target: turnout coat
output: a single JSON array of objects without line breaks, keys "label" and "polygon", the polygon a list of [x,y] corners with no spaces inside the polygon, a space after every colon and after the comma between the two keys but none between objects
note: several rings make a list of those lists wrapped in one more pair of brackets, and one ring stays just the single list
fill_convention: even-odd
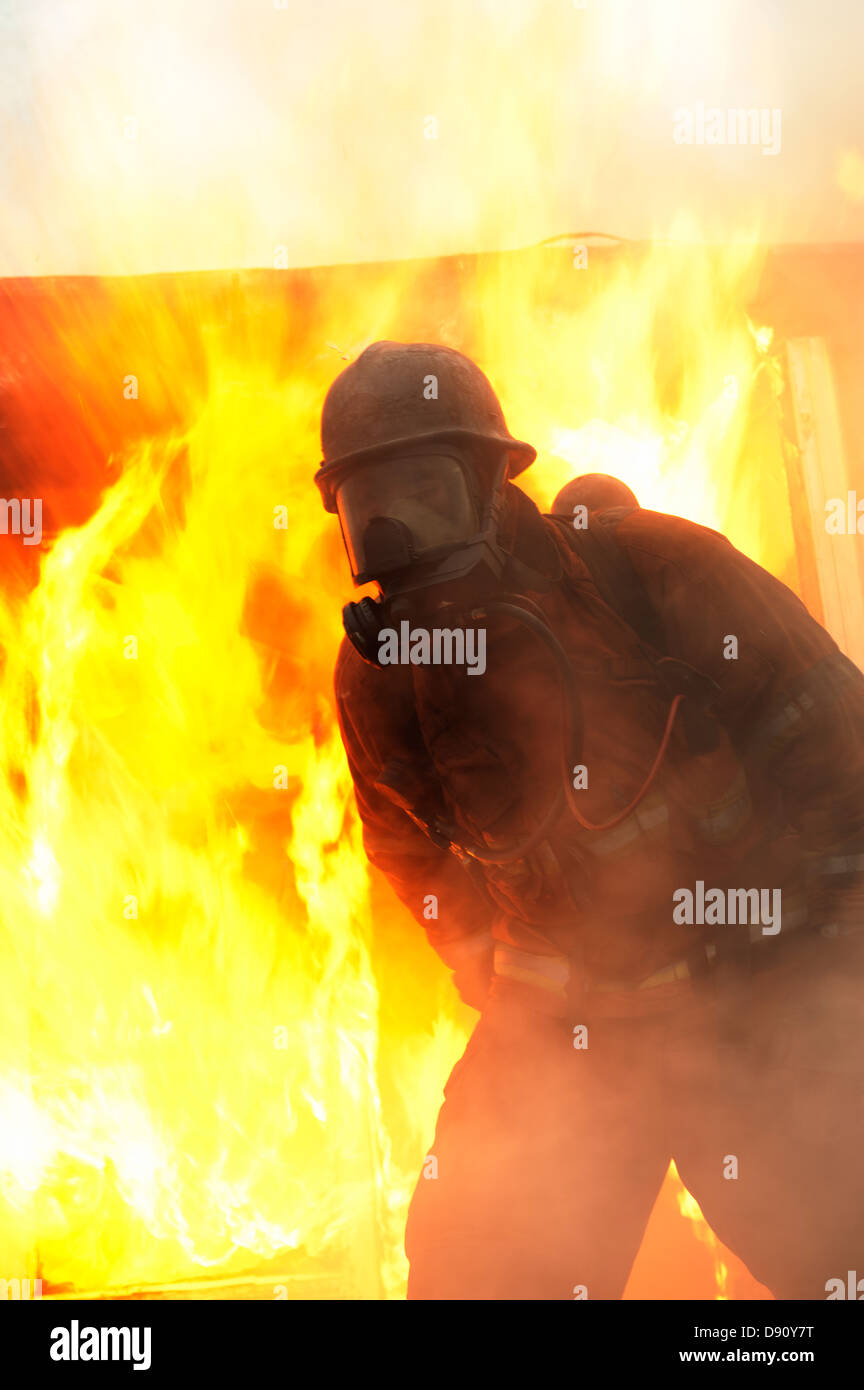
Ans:
[{"label": "turnout coat", "polygon": [[[511,483],[507,488],[510,545],[515,559],[544,577],[535,590],[513,583],[531,599],[568,655],[578,686],[585,729],[578,768],[570,769],[584,820],[611,828],[587,831],[565,805],[545,840],[521,860],[496,864],[469,859],[433,842],[422,828],[434,815],[456,827],[463,841],[507,849],[541,823],[562,780],[564,719],[560,676],[547,645],[522,624],[490,615],[486,623],[486,668],[481,677],[457,666],[367,665],[345,639],[334,672],[337,709],[369,859],[384,874],[459,980],[464,963],[496,942],[496,970],[528,988],[557,989],[554,962],[565,958],[586,987],[633,989],[666,973],[674,992],[678,964],[731,939],[764,952],[770,939],[757,924],[675,921],[675,894],[754,889],[782,891],[782,937],[797,931],[846,932],[864,920],[864,678],[792,592],[714,531],[674,516],[636,509],[616,522],[615,542],[658,623],[654,647],[623,616],[588,563],[569,525],[545,516]],[[663,738],[673,695],[658,675],[657,657],[675,657],[707,680],[709,737],[693,744],[682,718],[676,719],[665,756],[647,794],[623,820],[617,819],[643,788]]]}]

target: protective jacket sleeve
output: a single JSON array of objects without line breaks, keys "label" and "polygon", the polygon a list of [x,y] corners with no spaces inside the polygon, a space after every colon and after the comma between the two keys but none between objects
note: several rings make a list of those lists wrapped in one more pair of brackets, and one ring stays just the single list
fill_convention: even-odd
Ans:
[{"label": "protective jacket sleeve", "polygon": [[456,974],[462,969],[471,970],[471,961],[491,950],[491,926],[497,910],[481,883],[450,851],[433,843],[410,812],[421,815],[433,808],[437,785],[432,768],[424,776],[424,749],[416,719],[410,673],[393,666],[382,672],[362,661],[346,639],[341,648],[335,675],[337,714],[363,830],[364,847],[370,862],[384,874],[398,896],[424,929],[432,947]]}]

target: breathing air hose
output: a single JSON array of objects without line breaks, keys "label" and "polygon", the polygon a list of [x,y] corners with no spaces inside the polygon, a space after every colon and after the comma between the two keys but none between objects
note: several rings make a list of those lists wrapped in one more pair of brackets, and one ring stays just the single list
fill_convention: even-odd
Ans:
[{"label": "breathing air hose", "polygon": [[518,601],[492,600],[472,609],[468,615],[472,621],[482,620],[488,614],[500,614],[522,623],[543,641],[554,657],[561,680],[562,708],[564,720],[563,781],[541,821],[531,834],[509,848],[491,848],[460,839],[446,831],[454,848],[481,862],[503,864],[523,858],[545,839],[557,820],[565,802],[579,825],[589,832],[608,831],[624,821],[640,804],[652,786],[666,754],[683,694],[676,694],[671,703],[663,735],[652,766],[640,790],[627,806],[608,821],[595,824],[584,817],[571,781],[572,769],[580,764],[584,732],[583,708],[577,682],[567,653],[550,629],[541,612],[532,601],[520,595]]}]

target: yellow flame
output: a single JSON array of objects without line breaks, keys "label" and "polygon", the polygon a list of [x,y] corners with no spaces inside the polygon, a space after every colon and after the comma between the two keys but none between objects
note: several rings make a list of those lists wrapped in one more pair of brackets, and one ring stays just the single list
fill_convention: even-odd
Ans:
[{"label": "yellow flame", "polygon": [[[477,356],[502,395],[511,429],[541,450],[524,487],[544,504],[573,471],[602,469],[624,476],[644,502],[723,527],[756,558],[781,569],[789,560],[787,535],[764,521],[786,503],[777,439],[750,415],[766,367],[743,312],[756,258],[752,246],[721,253],[659,246],[648,254],[574,267],[567,249],[483,263],[454,320],[425,309],[430,267],[383,268],[320,296],[309,311],[276,294],[215,324],[202,290],[186,287],[182,319],[133,283],[104,283],[105,304],[138,314],[153,346],[152,390],[173,394],[185,427],[133,449],[86,524],[63,532],[45,559],[36,588],[0,608],[2,747],[0,858],[4,973],[0,987],[0,1241],[56,1285],[116,1288],[248,1269],[272,1258],[278,1276],[335,1296],[399,1295],[405,1284],[400,1230],[448,1069],[464,1040],[467,1021],[415,926],[368,874],[329,691],[348,579],[339,539],[311,484],[319,406],[328,382],[365,343],[381,336],[448,340]],[[57,337],[100,380],[109,348],[89,338],[57,305]],[[183,376],[194,351],[208,364],[203,388]],[[296,341],[290,374],[278,369],[288,339]]]},{"label": "yellow flame", "polygon": [[[713,1256],[715,1281],[717,1291],[715,1297],[716,1301],[728,1301],[728,1268],[721,1254],[718,1239],[705,1220],[698,1202],[682,1184],[677,1196],[679,1211],[684,1218],[691,1222],[696,1239],[708,1246]],[[674,1161],[670,1166],[673,1178],[677,1183],[681,1182]]]}]

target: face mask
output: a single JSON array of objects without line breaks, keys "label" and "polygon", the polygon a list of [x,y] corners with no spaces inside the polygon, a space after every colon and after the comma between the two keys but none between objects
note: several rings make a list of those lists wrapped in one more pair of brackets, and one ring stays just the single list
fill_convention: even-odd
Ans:
[{"label": "face mask", "polygon": [[434,565],[456,549],[468,545],[477,535],[480,520],[470,482],[461,459],[455,453],[424,453],[406,457],[395,457],[368,463],[352,472],[336,489],[336,502],[342,532],[355,582],[379,581],[383,585],[397,573]]},{"label": "face mask", "polygon": [[383,594],[346,605],[342,614],[347,635],[364,658],[376,664],[379,632],[403,616],[417,616],[444,603],[460,604],[490,593],[499,581],[508,557],[498,542],[498,524],[507,469],[506,454],[490,457],[487,474],[481,475],[473,459],[443,444],[372,461],[350,471],[336,487],[336,505],[355,583],[378,581]]}]

